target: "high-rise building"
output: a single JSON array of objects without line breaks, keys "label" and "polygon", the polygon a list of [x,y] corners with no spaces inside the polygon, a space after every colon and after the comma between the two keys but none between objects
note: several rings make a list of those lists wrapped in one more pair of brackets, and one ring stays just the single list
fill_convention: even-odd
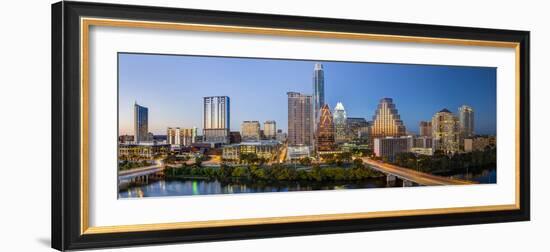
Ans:
[{"label": "high-rise building", "polygon": [[421,121],[419,124],[419,134],[420,136],[431,137],[432,135],[432,122],[430,121]]},{"label": "high-rise building", "polygon": [[313,112],[312,114],[313,106],[313,99],[311,95],[306,95],[295,92],[287,92],[288,100],[288,136],[287,140],[289,145],[304,145],[311,146],[313,143]]},{"label": "high-rise building", "polygon": [[146,142],[149,141],[148,133],[148,108],[143,106],[141,106],[136,103],[134,105],[134,139],[136,143]]},{"label": "high-rise building", "polygon": [[242,138],[240,132],[238,131],[230,131],[230,135],[229,136],[230,142],[231,144],[236,143],[240,143],[242,142]]},{"label": "high-rise building", "polygon": [[227,96],[214,96],[212,97],[204,97],[203,110],[203,141],[209,143],[229,143],[230,114],[230,98]]},{"label": "high-rise building", "polygon": [[446,153],[456,153],[459,149],[459,141],[460,137],[459,130],[459,121],[457,117],[447,109],[443,109],[435,114],[432,119],[432,128],[433,146],[435,150],[440,150]]},{"label": "high-rise building", "polygon": [[409,152],[413,146],[413,140],[412,136],[402,136],[400,137],[388,137],[378,138],[374,139],[374,152],[377,157],[386,157],[390,159],[394,158],[396,154],[405,152]]},{"label": "high-rise building", "polygon": [[264,127],[263,131],[264,131],[265,138],[270,139],[275,139],[276,137],[277,130],[276,126],[276,122],[272,120],[270,120],[264,122]]},{"label": "high-rise building", "polygon": [[347,117],[346,120],[347,135],[348,139],[353,140],[357,140],[361,138],[368,138],[369,130],[369,124],[366,120],[365,118],[351,117]]},{"label": "high-rise building", "polygon": [[243,121],[241,125],[241,137],[243,142],[249,142],[260,141],[261,136],[260,131],[260,125],[259,121]]},{"label": "high-rise building", "polygon": [[373,138],[379,137],[396,136],[402,136],[406,134],[406,130],[402,120],[401,120],[395,105],[390,97],[381,99],[374,116],[373,117],[373,124],[371,133]]},{"label": "high-rise building", "polygon": [[335,130],[335,139],[337,143],[342,143],[347,141],[345,140],[348,140],[347,136],[347,132],[346,125],[347,117],[345,109],[342,103],[340,102],[339,101],[334,109],[334,113],[333,115]]},{"label": "high-rise building", "polygon": [[323,65],[317,62],[314,67],[313,80],[313,117],[315,121],[314,128],[318,124],[320,115],[320,111],[322,107],[325,103],[324,88],[324,74]]},{"label": "high-rise building", "polygon": [[331,151],[335,149],[335,129],[333,119],[329,106],[326,104],[322,106],[320,112],[319,123],[317,127],[316,136],[316,145],[317,151]]},{"label": "high-rise building", "polygon": [[459,117],[460,129],[461,137],[464,138],[470,138],[474,136],[474,111],[472,107],[466,105],[462,105],[459,109]]},{"label": "high-rise building", "polygon": [[167,130],[167,143],[171,145],[190,146],[191,144],[196,142],[197,134],[197,129],[196,127],[190,128],[180,128],[178,127],[174,128],[168,127]]}]

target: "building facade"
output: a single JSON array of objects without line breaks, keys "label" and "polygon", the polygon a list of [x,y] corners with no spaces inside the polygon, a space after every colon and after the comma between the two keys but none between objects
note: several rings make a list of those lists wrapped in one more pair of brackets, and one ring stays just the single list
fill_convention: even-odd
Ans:
[{"label": "building facade", "polygon": [[313,78],[313,117],[315,121],[314,126],[315,128],[318,124],[320,115],[320,111],[325,102],[324,89],[325,91],[324,82],[324,72],[323,65],[317,62],[314,67]]},{"label": "building facade", "polygon": [[304,145],[311,146],[313,143],[313,99],[311,95],[306,95],[295,92],[287,92],[288,100],[288,145]]},{"label": "building facade", "polygon": [[220,143],[225,144],[229,143],[230,114],[230,98],[227,96],[213,96],[211,97],[204,97],[203,108],[203,142],[212,143]]},{"label": "building facade", "polygon": [[196,127],[190,128],[183,128],[175,127],[177,128],[168,127],[167,130],[167,143],[171,145],[188,146],[196,142],[197,134],[197,129]]},{"label": "building facade", "polygon": [[388,159],[393,160],[394,156],[399,153],[410,152],[413,144],[413,140],[412,136],[403,136],[399,137],[394,137],[374,138],[374,152],[377,157],[386,158],[390,158]]},{"label": "building facade", "polygon": [[335,148],[335,129],[332,115],[329,107],[326,103],[321,109],[319,123],[317,127],[316,138],[316,145],[317,151],[333,151]]},{"label": "building facade", "polygon": [[460,132],[462,139],[466,138],[470,138],[474,136],[474,111],[472,107],[466,105],[462,105],[459,109],[459,114]]},{"label": "building facade", "polygon": [[335,141],[338,143],[343,143],[347,141],[348,140],[347,127],[346,128],[347,117],[345,109],[342,103],[340,102],[339,101],[334,109],[333,119],[335,128]]},{"label": "building facade", "polygon": [[371,133],[373,138],[381,137],[394,136],[402,136],[406,134],[406,129],[401,119],[395,104],[391,98],[384,98],[380,100],[380,101],[373,117],[372,133]]},{"label": "building facade", "polygon": [[160,155],[164,155],[168,154],[171,149],[169,144],[162,144],[144,143],[139,144],[118,144],[118,154],[119,160],[139,161],[140,160],[151,160],[155,158]]},{"label": "building facade", "polygon": [[275,139],[276,137],[277,131],[276,122],[272,120],[270,120],[264,122],[264,134],[266,139]]},{"label": "building facade", "polygon": [[440,150],[446,153],[455,153],[459,151],[459,143],[460,139],[459,128],[459,121],[457,117],[447,109],[443,109],[435,114],[432,119],[432,126],[433,148],[436,150]]},{"label": "building facade", "polygon": [[419,135],[423,137],[431,137],[432,135],[432,122],[430,121],[421,121],[419,124]]},{"label": "building facade", "polygon": [[259,121],[243,121],[241,125],[241,137],[243,142],[249,142],[260,141],[261,136],[260,131],[260,125]]},{"label": "building facade", "polygon": [[367,138],[370,133],[369,124],[365,118],[349,117],[346,118],[347,138],[350,140],[355,141],[353,140],[358,140],[363,138]]},{"label": "building facade", "polygon": [[281,146],[279,142],[271,140],[264,140],[266,141],[252,142],[243,142],[238,144],[234,144],[223,146],[222,155],[222,159],[229,161],[239,161],[241,154],[252,153],[256,154],[259,158],[263,158],[267,160],[273,160],[276,156],[280,150]]},{"label": "building facade", "polygon": [[139,143],[151,141],[150,139],[149,141],[148,130],[148,108],[143,106],[141,106],[136,103],[134,105],[134,137],[135,143]]}]

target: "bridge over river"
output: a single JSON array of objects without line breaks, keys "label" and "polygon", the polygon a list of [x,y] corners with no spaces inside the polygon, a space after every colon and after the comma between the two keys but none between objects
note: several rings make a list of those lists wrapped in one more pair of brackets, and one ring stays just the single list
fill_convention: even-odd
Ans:
[{"label": "bridge over river", "polygon": [[402,179],[404,182],[404,186],[409,185],[413,185],[410,183],[415,183],[421,185],[429,186],[438,185],[463,185],[474,184],[475,182],[464,180],[458,179],[439,176],[421,172],[406,168],[374,160],[367,158],[361,158],[363,161],[363,163],[380,172],[386,174],[388,181],[393,180],[396,178]]}]

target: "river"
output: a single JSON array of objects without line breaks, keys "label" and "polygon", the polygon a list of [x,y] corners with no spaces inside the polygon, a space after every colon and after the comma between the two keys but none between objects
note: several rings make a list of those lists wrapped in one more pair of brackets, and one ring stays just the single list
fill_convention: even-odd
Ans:
[{"label": "river", "polygon": [[[402,187],[402,181],[398,179],[396,181],[388,183],[384,177],[380,178],[373,178],[357,182],[345,182],[323,183],[324,184],[309,182],[290,182],[273,184],[242,182],[237,181],[225,182],[194,179],[184,179],[186,180],[171,179],[155,181],[151,181],[147,184],[133,186],[120,190],[118,194],[118,198],[132,198],[151,197],[176,196],[223,194],[247,193],[270,192],[310,191],[315,190],[335,190],[346,189],[369,188]],[[451,177],[466,179],[482,183],[496,183],[496,169],[485,170],[477,174],[456,174]]]}]

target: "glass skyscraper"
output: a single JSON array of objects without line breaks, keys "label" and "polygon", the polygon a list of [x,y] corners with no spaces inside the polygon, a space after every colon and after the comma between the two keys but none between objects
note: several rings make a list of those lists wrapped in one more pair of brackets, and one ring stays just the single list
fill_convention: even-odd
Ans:
[{"label": "glass skyscraper", "polygon": [[320,113],[320,117],[319,124],[317,128],[316,137],[316,143],[317,151],[331,151],[335,149],[335,131],[333,119],[329,106],[326,103],[321,109]]},{"label": "glass skyscraper", "polygon": [[446,109],[443,109],[435,114],[432,119],[432,126],[433,146],[435,150],[440,150],[446,153],[456,153],[459,149],[459,120],[453,113]]},{"label": "glass skyscraper", "polygon": [[323,65],[319,63],[316,63],[314,67],[313,82],[313,102],[314,110],[313,108],[315,123],[316,126],[319,122],[320,110],[325,103],[324,80],[324,74]]},{"label": "glass skyscraper", "polygon": [[391,98],[382,98],[373,117],[372,136],[374,138],[378,137],[395,136],[402,136],[406,134],[406,130],[402,120],[401,120],[397,110],[396,106]]},{"label": "glass skyscraper", "polygon": [[463,138],[470,138],[474,136],[474,111],[472,107],[466,105],[462,105],[459,109],[460,132]]},{"label": "glass skyscraper", "polygon": [[227,96],[214,96],[210,97],[204,97],[203,110],[203,132],[204,142],[213,143],[229,143],[230,115],[230,98]]},{"label": "glass skyscraper", "polygon": [[334,120],[335,129],[336,137],[335,135],[336,142],[341,143],[346,141],[347,139],[347,131],[346,127],[347,117],[345,109],[342,103],[340,102],[339,101],[334,109],[334,116],[333,114]]},{"label": "glass skyscraper", "polygon": [[149,141],[148,136],[148,108],[143,106],[141,106],[136,103],[134,105],[134,139],[136,143],[145,142]]},{"label": "glass skyscraper", "polygon": [[295,92],[288,92],[288,135],[287,140],[289,145],[303,145],[312,146],[313,142],[313,118],[312,107],[313,100],[311,95],[306,95]]}]

